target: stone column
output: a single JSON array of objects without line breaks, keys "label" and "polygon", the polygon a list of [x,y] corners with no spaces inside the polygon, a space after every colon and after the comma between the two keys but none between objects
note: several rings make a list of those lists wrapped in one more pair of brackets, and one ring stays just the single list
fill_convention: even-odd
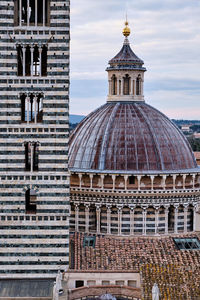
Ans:
[{"label": "stone column", "polygon": [[129,206],[130,210],[130,235],[134,235],[134,213],[135,205],[131,205]]},{"label": "stone column", "polygon": [[140,85],[140,89],[142,90],[140,90],[142,97],[144,93],[143,90],[143,82],[144,82],[141,78]]},{"label": "stone column", "polygon": [[107,205],[107,234],[111,234],[111,206],[109,205]]},{"label": "stone column", "polygon": [[118,212],[118,235],[121,235],[122,233],[122,206],[117,206]]},{"label": "stone column", "polygon": [[124,95],[124,78],[122,76],[121,83],[121,95]]},{"label": "stone column", "polygon": [[135,78],[133,83],[134,85],[134,97],[136,94],[136,78]]},{"label": "stone column", "polygon": [[88,233],[89,233],[89,210],[90,212],[89,208],[89,204],[85,204],[85,232]]},{"label": "stone column", "polygon": [[34,45],[31,45],[30,49],[31,55],[31,71],[30,69],[31,73],[31,76],[33,76],[34,69],[33,71],[34,63]]},{"label": "stone column", "polygon": [[93,187],[93,174],[89,174],[90,180],[90,189],[94,188]]},{"label": "stone column", "polygon": [[112,175],[113,185],[113,190],[115,190],[115,185],[116,175]]},{"label": "stone column", "polygon": [[75,204],[75,231],[78,232],[79,230],[79,204]]},{"label": "stone column", "polygon": [[121,80],[117,79],[117,94],[119,97],[120,93],[120,81]]},{"label": "stone column", "polygon": [[[46,13],[45,0],[43,0],[43,24],[44,28],[46,23],[45,21],[46,17],[45,11]],[[40,1],[41,1],[42,0],[40,0]]]},{"label": "stone column", "polygon": [[168,234],[168,223],[169,209],[169,205],[165,205],[165,234]]},{"label": "stone column", "polygon": [[24,45],[22,46],[23,60],[23,76],[27,75],[26,74],[26,68],[25,70],[26,64],[26,46]]},{"label": "stone column", "polygon": [[173,189],[175,192],[176,188],[176,179],[177,175],[175,173],[173,176]]},{"label": "stone column", "polygon": [[131,84],[130,91],[130,95],[133,95],[134,85],[133,87],[134,83],[133,79],[134,78],[130,77]]},{"label": "stone column", "polygon": [[183,174],[183,189],[185,189],[186,179],[186,174]]},{"label": "stone column", "polygon": [[141,188],[141,180],[142,176],[141,175],[137,175],[138,186],[138,190],[142,189]]},{"label": "stone column", "polygon": [[35,0],[35,26],[37,26],[37,18],[38,18],[37,14],[38,8],[37,3],[38,5],[38,0]]},{"label": "stone column", "polygon": [[29,0],[27,0],[27,25],[28,27],[30,22],[29,15],[30,5]]},{"label": "stone column", "polygon": [[82,186],[82,174],[78,174],[79,178],[79,188],[83,187]]},{"label": "stone column", "polygon": [[26,100],[25,106],[27,106],[27,124],[29,124],[29,120],[30,116],[29,117],[30,111],[30,97],[28,96],[27,95]]},{"label": "stone column", "polygon": [[178,233],[178,209],[179,205],[175,205],[174,208],[174,233]]},{"label": "stone column", "polygon": [[193,207],[193,230],[195,233],[196,229],[196,218],[197,204],[194,204]]},{"label": "stone column", "polygon": [[157,236],[158,232],[159,220],[159,208],[161,207],[156,207],[158,206],[154,207],[155,209],[155,233]]},{"label": "stone column", "polygon": [[147,207],[142,207],[143,209],[143,235],[146,235],[146,220],[147,210],[146,212]]},{"label": "stone column", "polygon": [[31,170],[29,171],[33,172],[33,158],[34,150],[33,152],[34,148],[34,144],[32,143],[30,143],[31,153]]},{"label": "stone column", "polygon": [[39,75],[41,78],[42,74],[42,50],[43,50],[41,46],[40,45],[38,51],[39,49],[39,58],[40,64]]},{"label": "stone column", "polygon": [[166,175],[163,175],[162,178],[162,185],[164,191],[166,188]]},{"label": "stone column", "polygon": [[109,80],[109,95],[112,95],[112,82],[113,81]]},{"label": "stone column", "polygon": [[97,234],[100,234],[101,232],[101,208],[98,204],[98,206],[96,206],[96,213],[97,227]]},{"label": "stone column", "polygon": [[125,190],[127,190],[127,185],[128,179],[128,175],[124,175],[124,180],[125,186]]},{"label": "stone column", "polygon": [[186,204],[188,203],[184,204],[184,233],[187,233],[187,223],[188,209],[188,204]]},{"label": "stone column", "polygon": [[151,180],[151,191],[155,190],[154,189],[154,180],[155,176],[153,175],[150,176]]},{"label": "stone column", "polygon": [[34,122],[37,123],[37,99],[36,95],[33,99],[34,107]]},{"label": "stone column", "polygon": [[19,0],[19,26],[22,26],[22,0]]}]

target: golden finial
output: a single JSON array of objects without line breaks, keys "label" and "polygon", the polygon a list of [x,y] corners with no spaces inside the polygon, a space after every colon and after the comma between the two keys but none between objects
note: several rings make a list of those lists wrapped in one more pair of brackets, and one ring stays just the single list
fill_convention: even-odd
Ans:
[{"label": "golden finial", "polygon": [[129,23],[127,19],[127,15],[126,14],[126,19],[125,26],[126,26],[123,31],[123,35],[126,37],[128,37],[130,35],[131,31],[129,27],[128,28]]}]

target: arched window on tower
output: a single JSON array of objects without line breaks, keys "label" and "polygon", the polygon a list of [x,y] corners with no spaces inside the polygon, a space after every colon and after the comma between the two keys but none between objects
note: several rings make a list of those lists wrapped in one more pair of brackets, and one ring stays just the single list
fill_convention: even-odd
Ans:
[{"label": "arched window on tower", "polygon": [[26,214],[36,214],[36,204],[37,198],[36,191],[32,189],[28,189],[25,194],[25,210]]},{"label": "arched window on tower", "polygon": [[142,82],[141,75],[138,75],[138,76],[136,80],[136,95],[141,95],[141,86]]},{"label": "arched window on tower", "polygon": [[15,0],[14,14],[15,26],[48,26],[50,22],[50,0]]},{"label": "arched window on tower", "polygon": [[36,94],[25,95],[27,94],[22,94],[20,98],[21,98],[21,120],[22,122],[33,123],[41,123],[43,120],[43,96],[42,94],[34,95]]},{"label": "arched window on tower", "polygon": [[130,93],[130,78],[128,74],[126,74],[124,78],[124,95],[129,95]]},{"label": "arched window on tower", "polygon": [[47,76],[47,46],[45,45],[34,45],[30,44],[32,45],[18,45],[17,48],[18,71],[18,76]]},{"label": "arched window on tower", "polygon": [[117,79],[115,75],[113,75],[112,78],[112,95],[117,95]]}]

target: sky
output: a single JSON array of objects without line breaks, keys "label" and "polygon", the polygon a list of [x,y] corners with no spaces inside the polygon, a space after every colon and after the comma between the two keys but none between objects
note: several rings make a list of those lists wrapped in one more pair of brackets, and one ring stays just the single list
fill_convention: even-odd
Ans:
[{"label": "sky", "polygon": [[144,87],[145,102],[158,109],[171,118],[200,120],[200,0],[71,0],[71,45],[70,78],[71,82],[70,91],[70,114],[86,115],[106,102],[108,87],[106,67],[108,66],[108,61],[116,55],[122,47],[124,38],[122,34],[125,18],[127,11],[131,35],[129,39],[132,48],[136,55],[144,61],[146,69]]}]

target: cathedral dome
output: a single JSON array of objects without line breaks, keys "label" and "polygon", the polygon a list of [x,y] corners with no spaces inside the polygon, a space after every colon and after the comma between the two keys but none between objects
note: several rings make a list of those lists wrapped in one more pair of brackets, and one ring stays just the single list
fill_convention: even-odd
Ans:
[{"label": "cathedral dome", "polygon": [[164,172],[162,171],[193,169],[197,167],[196,162],[191,149],[185,137],[180,131],[167,117],[157,110],[143,102],[111,102],[102,106],[93,112],[82,121],[74,131],[70,138],[70,145],[69,168],[81,170],[118,171],[130,171],[134,172],[149,171]]},{"label": "cathedral dome", "polygon": [[[187,140],[178,128],[164,115],[156,109],[145,103],[143,92],[144,74],[147,68],[143,67],[144,62],[134,54],[131,48],[127,36],[127,32],[121,51],[114,58],[109,61],[110,66],[106,69],[108,73],[109,89],[107,103],[96,110],[83,120],[75,130],[70,137],[69,166],[72,169],[81,171],[90,170],[113,172],[161,172],[197,169],[197,165],[191,148]],[[126,28],[129,22],[125,22]]]}]

